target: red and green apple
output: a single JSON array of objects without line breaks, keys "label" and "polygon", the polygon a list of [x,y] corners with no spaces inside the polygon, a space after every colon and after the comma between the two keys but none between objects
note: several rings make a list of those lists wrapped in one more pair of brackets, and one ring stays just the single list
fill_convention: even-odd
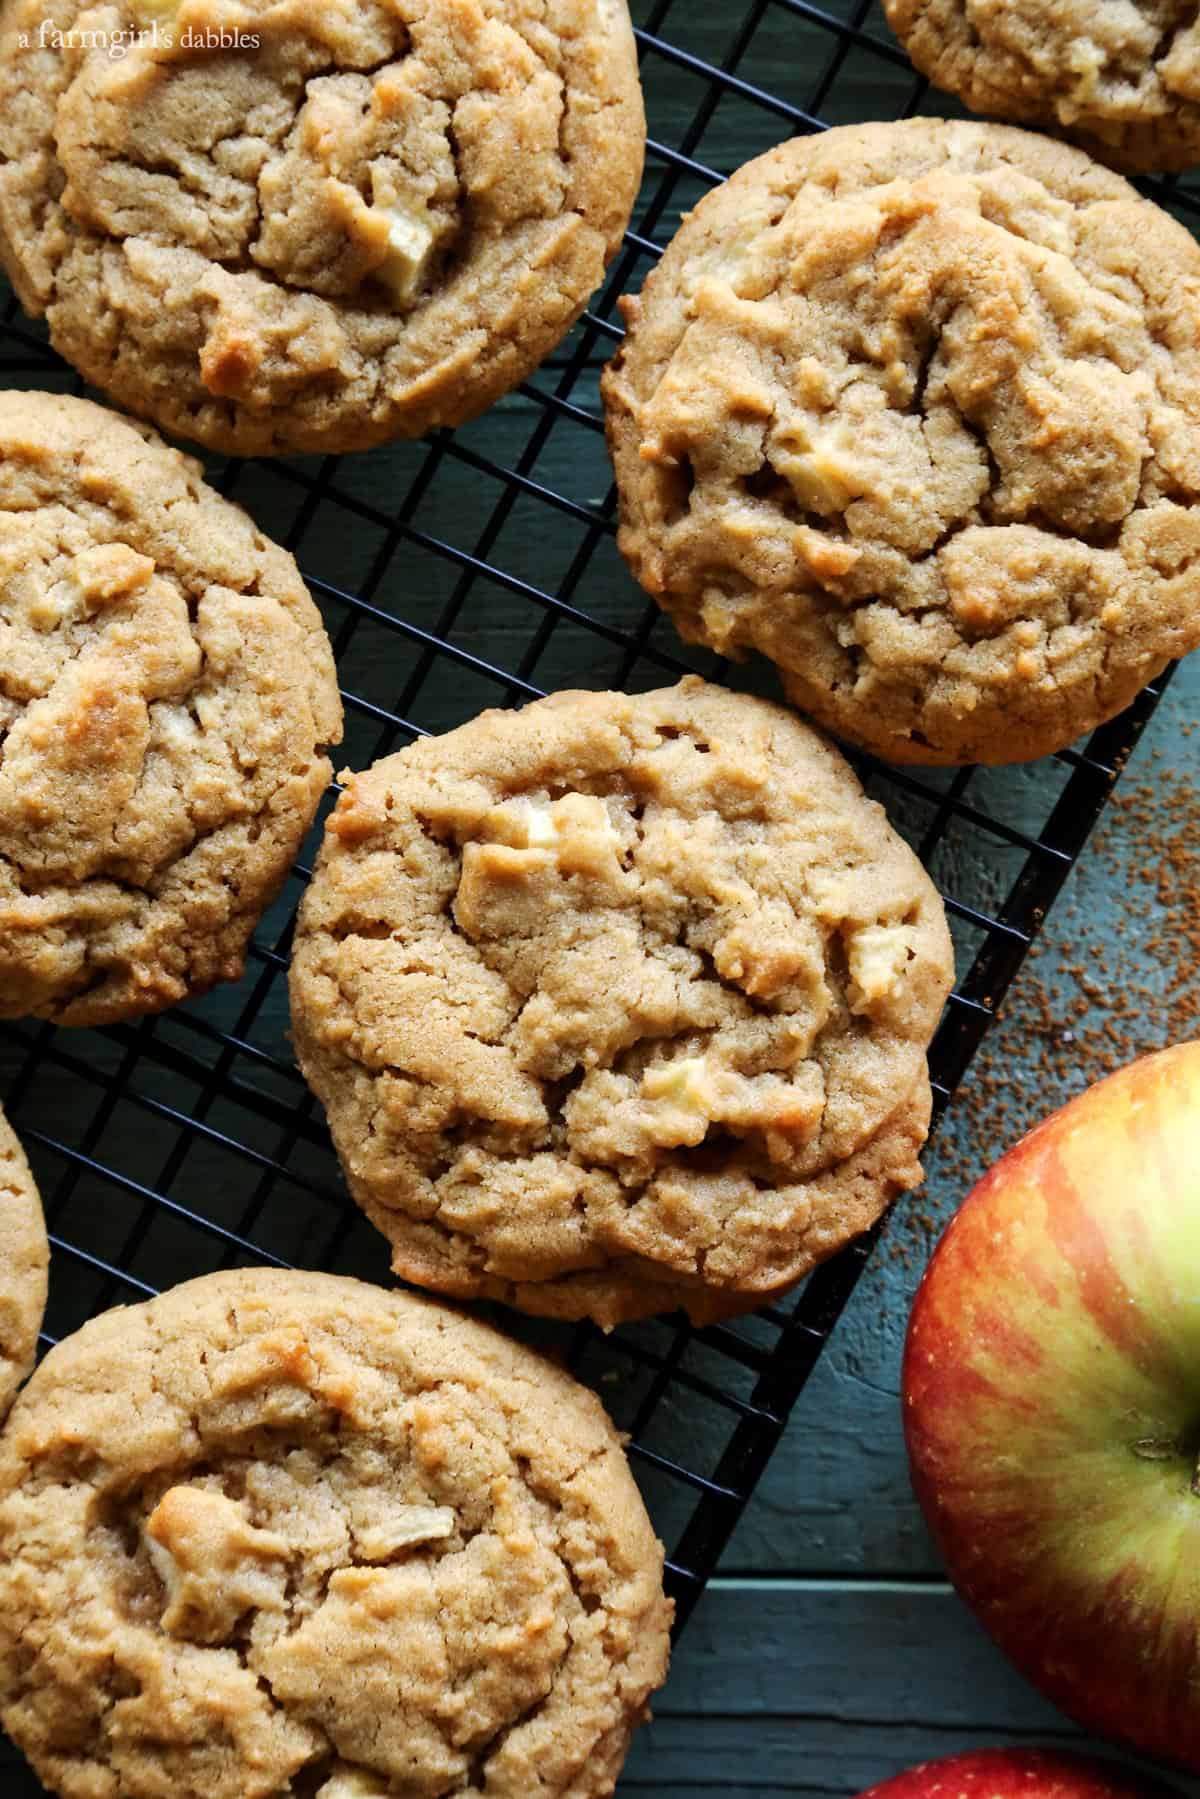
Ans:
[{"label": "red and green apple", "polygon": [[1012,1148],[974,1188],[946,1230],[917,1294],[907,1338],[902,1382],[906,1433],[914,1487],[952,1580],[1003,1650],[1042,1692],[1092,1731],[1200,1772],[1200,1043],[1189,1043],[1142,1059],[1091,1087]]},{"label": "red and green apple", "polygon": [[1134,1770],[1097,1757],[1065,1751],[1035,1748],[1005,1747],[963,1753],[919,1764],[869,1788],[859,1799],[1175,1799],[1174,1790]]}]

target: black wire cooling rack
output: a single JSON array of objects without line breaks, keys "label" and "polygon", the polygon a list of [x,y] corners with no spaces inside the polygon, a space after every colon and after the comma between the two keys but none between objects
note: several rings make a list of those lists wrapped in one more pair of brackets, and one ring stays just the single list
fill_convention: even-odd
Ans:
[{"label": "black wire cooling rack", "polygon": [[[651,133],[647,179],[625,246],[581,325],[535,377],[473,427],[356,458],[211,465],[211,477],[298,555],[334,640],[348,714],[343,762],[358,768],[423,732],[448,729],[488,705],[520,702],[561,685],[650,687],[691,666],[741,685],[771,685],[763,669],[732,670],[686,650],[626,574],[614,549],[614,499],[598,407],[598,371],[621,335],[615,301],[638,286],[686,207],[737,164],[785,136],[851,120],[957,110],[941,95],[933,103],[869,4],[752,0],[742,9],[713,0],[635,2]],[[30,1152],[43,1193],[55,1251],[47,1344],[99,1310],[224,1265],[290,1262],[385,1279],[386,1249],[345,1195],[321,1117],[296,1070],[288,1044],[285,977],[292,921],[316,838],[258,933],[245,980],[159,1018],[97,1032],[67,1032],[29,1022],[0,1027],[0,1093]],[[869,1238],[815,1272],[792,1302],[727,1326],[695,1331],[673,1318],[602,1334],[505,1321],[560,1354],[600,1391],[623,1429],[668,1555],[680,1626],[701,1594],[872,1249]],[[859,763],[865,780],[939,880],[953,922],[961,977],[931,1052],[938,1115],[944,1109],[1159,697],[1161,682],[1085,745],[1029,768],[928,774]],[[0,296],[0,385],[71,388],[74,381],[6,295]],[[1150,189],[1190,222],[1199,201],[1183,186]]]}]

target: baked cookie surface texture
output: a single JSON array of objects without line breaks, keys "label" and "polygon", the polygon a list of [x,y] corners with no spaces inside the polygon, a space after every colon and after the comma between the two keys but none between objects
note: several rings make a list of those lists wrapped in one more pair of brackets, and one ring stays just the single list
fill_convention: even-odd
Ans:
[{"label": "baked cookie surface texture", "polygon": [[7,0],[0,17],[0,255],[28,312],[46,315],[56,349],[126,408],[175,433],[236,454],[353,450],[471,418],[525,377],[564,335],[599,282],[626,226],[640,179],[646,128],[626,0],[97,0]]},{"label": "baked cookie surface texture", "polygon": [[240,973],[249,932],[286,877],[332,772],[324,747],[341,736],[341,709],[329,640],[292,557],[263,538],[246,515],[202,483],[199,467],[142,428],[85,401],[42,394],[0,393],[0,1016],[34,1015],[72,1025],[96,1025],[159,1009]]},{"label": "baked cookie surface texture", "polygon": [[615,1432],[595,1396],[539,1357],[441,1305],[334,1277],[255,1269],[203,1277],[146,1304],[100,1316],[51,1352],[17,1404],[0,1448],[0,1719],[50,1789],[68,1799],[370,1799],[375,1796],[593,1799],[611,1793],[633,1730],[666,1672],[671,1608],[662,1593],[662,1556]]},{"label": "baked cookie surface texture", "polygon": [[19,1385],[32,1368],[47,1295],[48,1246],[40,1198],[21,1145],[0,1109],[0,1424],[7,1414]]},{"label": "baked cookie surface texture", "polygon": [[396,1272],[439,1291],[502,1298],[533,1312],[611,1322],[683,1305],[698,1319],[751,1308],[868,1226],[899,1191],[915,1182],[931,1104],[925,1053],[953,975],[942,903],[919,863],[834,750],[785,709],[690,679],[647,696],[564,692],[514,713],[488,713],[444,737],[425,740],[347,780],[303,907],[291,975],[293,1032],[302,1068],[324,1106],[352,1193],[391,1243]]},{"label": "baked cookie surface texture", "polygon": [[608,425],[621,496],[621,547],[634,572],[689,638],[733,654],[756,648],[776,662],[790,699],[832,731],[893,761],[950,764],[1026,760],[1060,748],[1128,705],[1141,686],[1200,640],[1200,249],[1181,226],[1083,153],[1007,127],[922,120],[844,128],[786,144],[745,167],[697,206],[628,310],[629,336],[605,378]]},{"label": "baked cookie surface texture", "polygon": [[1096,4],[1096,0],[883,0],[885,15],[919,70],[941,87],[955,93],[976,111],[1061,131],[1103,159],[1130,172],[1184,169],[1200,161],[1200,27],[1195,6],[1186,0],[1121,0],[1116,4]]}]

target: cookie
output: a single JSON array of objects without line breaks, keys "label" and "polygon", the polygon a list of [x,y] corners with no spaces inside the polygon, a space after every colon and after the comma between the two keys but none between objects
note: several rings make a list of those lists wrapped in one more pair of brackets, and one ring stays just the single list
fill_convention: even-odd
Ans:
[{"label": "cookie", "polygon": [[250,931],[285,879],[331,774],[324,746],[341,738],[341,711],[331,651],[319,615],[290,556],[264,539],[247,516],[203,484],[199,467],[144,429],[85,401],[43,394],[3,393],[0,397],[0,1018],[33,1015],[72,1025],[96,1025],[163,1008],[241,972]]},{"label": "cookie", "polygon": [[389,1241],[398,1274],[453,1295],[498,1297],[533,1312],[610,1323],[683,1305],[698,1321],[758,1305],[872,1222],[901,1189],[915,1183],[930,1111],[925,1052],[953,975],[943,906],[923,869],[834,749],[783,708],[689,679],[646,696],[566,691],[515,712],[489,712],[444,737],[427,739],[347,780],[301,911],[291,976],[293,1034],[302,1069],[324,1107],[351,1191]]},{"label": "cookie", "polygon": [[49,1354],[17,1405],[0,1448],[0,1720],[50,1790],[69,1799],[283,1799],[370,1799],[374,1796],[598,1799],[612,1792],[634,1728],[666,1674],[671,1607],[662,1594],[663,1558],[617,1437],[598,1400],[567,1375],[491,1329],[431,1302],[332,1276],[252,1269],[206,1276],[149,1303],[99,1316]]},{"label": "cookie", "polygon": [[32,1367],[47,1296],[48,1248],[40,1198],[23,1151],[0,1109],[0,1231],[4,1248],[0,1254],[0,1423],[7,1414],[18,1388]]},{"label": "cookie", "polygon": [[937,85],[960,96],[974,110],[1063,132],[1103,159],[1127,171],[1180,170],[1200,162],[1200,33],[1195,8],[1172,0],[1142,0],[1136,4],[1098,5],[1092,0],[883,0],[884,14],[918,69]]},{"label": "cookie", "polygon": [[1026,760],[1057,750],[1128,705],[1143,684],[1200,638],[1200,247],[1181,226],[1081,152],[1007,127],[922,120],[842,128],[786,144],[746,166],[691,213],[627,315],[629,335],[604,379],[607,419],[621,497],[621,546],[631,568],[688,639],[736,656],[755,648],[777,663],[788,697],[835,733],[892,761],[948,764]]},{"label": "cookie", "polygon": [[54,347],[123,406],[182,436],[237,454],[354,450],[472,418],[528,375],[577,319],[620,241],[640,182],[646,128],[626,0],[96,0],[7,0],[0,29],[0,254],[27,312],[47,317]]}]

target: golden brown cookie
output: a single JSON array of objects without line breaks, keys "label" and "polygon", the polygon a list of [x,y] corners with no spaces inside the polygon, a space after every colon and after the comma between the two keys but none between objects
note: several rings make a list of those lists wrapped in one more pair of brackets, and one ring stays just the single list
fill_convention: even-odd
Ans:
[{"label": "golden brown cookie", "polygon": [[524,378],[562,338],[597,285],[627,223],[641,175],[645,130],[633,38],[625,0],[87,0],[6,0],[0,18],[0,255],[28,312],[47,315],[55,348],[127,408],[182,436],[240,454],[357,449],[470,419]]},{"label": "golden brown cookie", "polygon": [[1119,0],[1115,5],[1089,0],[883,0],[885,15],[919,70],[941,87],[959,95],[973,110],[1065,132],[1099,157],[1129,171],[1182,170],[1200,161],[1200,28],[1191,0]]},{"label": "golden brown cookie", "polygon": [[953,975],[943,906],[923,869],[834,749],[782,708],[690,679],[648,696],[563,692],[517,712],[491,712],[348,778],[302,909],[291,978],[294,1036],[303,1071],[323,1104],[352,1193],[391,1242],[396,1272],[445,1292],[503,1298],[533,1312],[611,1322],[684,1305],[697,1320],[753,1307],[871,1223],[902,1188],[914,1184],[930,1111],[925,1052]]},{"label": "golden brown cookie", "polygon": [[1079,151],[1006,127],[921,120],[840,129],[786,144],[748,165],[699,204],[628,311],[629,337],[605,377],[608,423],[621,497],[621,546],[634,572],[689,638],[737,656],[754,647],[776,661],[789,697],[831,730],[896,762],[954,763],[1026,760],[1058,749],[1129,704],[1141,686],[1200,639],[1200,246],[1178,224]]},{"label": "golden brown cookie", "polygon": [[596,1398],[564,1373],[490,1329],[431,1302],[325,1275],[253,1269],[196,1279],[150,1303],[102,1315],[51,1352],[17,1405],[0,1449],[0,1720],[49,1788],[67,1799],[370,1799],[375,1796],[598,1799],[611,1793],[633,1730],[666,1672],[671,1607],[662,1594],[662,1556],[615,1432]]},{"label": "golden brown cookie", "polygon": [[0,1424],[7,1414],[19,1386],[33,1366],[47,1295],[48,1247],[40,1197],[19,1142],[0,1109]]},{"label": "golden brown cookie", "polygon": [[324,747],[341,737],[341,711],[330,645],[292,557],[263,538],[246,515],[203,484],[199,466],[163,444],[153,433],[87,402],[44,394],[0,393],[0,1017],[35,1015],[71,1025],[94,1025],[161,1008],[241,972],[248,935],[286,876],[332,772]]}]

